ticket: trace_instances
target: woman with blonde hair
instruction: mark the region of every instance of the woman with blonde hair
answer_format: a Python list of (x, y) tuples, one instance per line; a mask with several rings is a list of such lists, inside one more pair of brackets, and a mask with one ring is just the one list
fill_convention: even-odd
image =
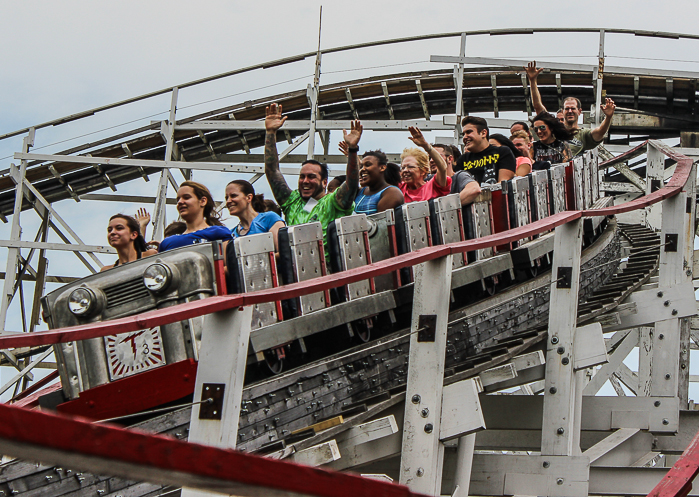
[[(416, 201), (428, 200), (446, 195), (450, 193), (452, 179), (447, 174), (447, 165), (443, 158), (426, 140), (419, 129), (415, 127), (408, 127), (411, 134), (410, 140), (425, 151), (415, 148), (406, 148), (401, 155), (401, 181), (398, 186), (403, 194), (406, 203)], [(437, 167), (435, 175), (430, 179), (426, 181), (426, 177), (430, 172), (429, 160), (431, 157)]]
[(186, 229), (183, 234), (167, 237), (160, 243), (159, 252), (192, 244), (218, 240), (227, 241), (232, 239), (231, 231), (222, 224), (215, 209), (215, 203), (211, 194), (207, 187), (200, 183), (192, 181), (185, 181), (180, 186), (177, 192), (177, 209), (181, 219), (186, 223)]

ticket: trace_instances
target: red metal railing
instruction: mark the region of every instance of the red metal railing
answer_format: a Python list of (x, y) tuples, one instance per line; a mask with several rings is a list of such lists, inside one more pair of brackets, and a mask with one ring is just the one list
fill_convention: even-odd
[[(86, 420), (0, 405), (0, 452), (28, 459), (47, 461), (51, 460), (95, 472), (127, 477), (240, 494), (240, 485), (269, 488), (269, 495), (282, 492), (332, 497), (364, 495), (389, 496), (413, 496), (407, 487), (355, 476), (266, 459), (233, 451), (183, 442), (156, 435), (102, 425), (98, 427)], [(522, 227), (474, 240), (430, 247), (358, 268), (304, 282), (252, 293), (215, 297), (116, 320), (29, 334), (0, 335), (0, 349), (62, 343), (139, 330), (238, 307), (298, 297), (381, 275), (448, 255), (501, 245), (550, 230), (581, 217), (606, 216), (642, 208), (678, 194), (684, 186), (692, 170), (693, 161), (658, 142), (651, 145), (677, 162), (676, 170), (667, 185), (655, 192), (624, 204), (599, 210), (566, 211)], [(684, 497), (691, 488), (691, 481), (699, 470), (699, 433), (678, 462), (650, 495)], [(623, 155), (637, 154), (645, 143)]]

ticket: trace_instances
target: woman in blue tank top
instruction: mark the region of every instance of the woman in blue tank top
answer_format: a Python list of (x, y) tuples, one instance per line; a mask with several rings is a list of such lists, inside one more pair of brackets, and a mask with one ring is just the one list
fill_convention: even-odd
[(359, 174), (360, 190), (355, 200), (355, 213), (372, 214), (393, 208), (404, 203), (403, 195), (398, 187), (389, 183), (386, 178), (387, 166), (387, 157), (381, 150), (367, 152), (363, 154)]

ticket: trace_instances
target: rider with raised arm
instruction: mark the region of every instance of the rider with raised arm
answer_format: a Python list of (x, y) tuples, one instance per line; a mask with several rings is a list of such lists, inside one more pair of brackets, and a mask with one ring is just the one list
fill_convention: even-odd
[(350, 133), (343, 130), (344, 140), (348, 146), (348, 159), (346, 171), (346, 179), (333, 193), (325, 194), (328, 178), (328, 170), (326, 165), (314, 160), (307, 160), (302, 163), (299, 177), (297, 190), (291, 190), (279, 168), (279, 162), (276, 144), (276, 132), (281, 128), (287, 117), (282, 117), (282, 106), (272, 102), (266, 109), (265, 173), (273, 194), (284, 213), (288, 226), (317, 221), (321, 223), (325, 242), (327, 242), (326, 232), (328, 224), (335, 219), (352, 214), (359, 184), (358, 175), (358, 145), (362, 132), (362, 124), (357, 120), (352, 122)]
[[(604, 115), (604, 120), (596, 129), (584, 128), (579, 128), (578, 119), (582, 112), (580, 100), (574, 97), (568, 97), (564, 100), (563, 115), (565, 126), (575, 135), (567, 141), (573, 157), (580, 155), (583, 151), (594, 149), (602, 142), (610, 127), (616, 106), (612, 99), (606, 98), (605, 103), (601, 105), (601, 110)], [(537, 115), (547, 111), (542, 101), (537, 82), (538, 76), (544, 69), (536, 67), (536, 62), (532, 61), (524, 68), (529, 79), (533, 106)]]

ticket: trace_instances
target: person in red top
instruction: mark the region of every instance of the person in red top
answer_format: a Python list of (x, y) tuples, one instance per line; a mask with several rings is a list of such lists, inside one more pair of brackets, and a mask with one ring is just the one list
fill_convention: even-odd
[[(408, 127), (411, 134), (410, 140), (425, 151), (415, 148), (406, 148), (401, 155), (401, 181), (398, 186), (403, 194), (406, 203), (410, 202), (428, 200), (450, 194), (452, 178), (447, 175), (447, 165), (441, 154), (430, 145), (418, 128), (414, 127)], [(428, 181), (424, 180), (430, 172), (429, 158), (435, 162), (436, 171), (433, 177)]]

